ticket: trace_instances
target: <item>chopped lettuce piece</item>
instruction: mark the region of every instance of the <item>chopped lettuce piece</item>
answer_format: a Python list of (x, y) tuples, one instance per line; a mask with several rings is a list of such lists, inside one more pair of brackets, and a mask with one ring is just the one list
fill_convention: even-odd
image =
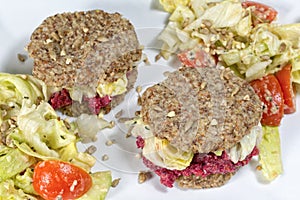
[(72, 163), (75, 165), (76, 165), (84, 169), (88, 172), (90, 172), (92, 167), (94, 166), (96, 162), (96, 158), (91, 155), (87, 153), (82, 152), (78, 152), (77, 156), (72, 159), (71, 162)]
[(165, 11), (169, 12), (173, 12), (176, 8), (177, 7), (181, 5), (186, 6), (189, 2), (191, 0), (159, 0), (160, 3), (163, 7)]
[(8, 179), (13, 177), (21, 172), (22, 172), (36, 162), (34, 158), (27, 155), (22, 152), (18, 149), (13, 148), (5, 147), (1, 144), (0, 157), (0, 182), (2, 182)]
[(23, 99), (28, 99), (29, 104), (31, 105), (35, 103), (40, 100), (47, 100), (47, 96), (46, 85), (41, 81), (29, 75), (17, 75), (2, 73), (0, 73), (0, 104), (6, 104), (4, 105), (12, 104), (15, 106), (19, 107), (22, 105)]
[[(59, 154), (54, 150), (50, 150), (45, 153), (48, 155), (41, 154), (34, 151), (27, 143), (23, 142), (18, 142), (15, 137), (17, 135), (12, 134), (12, 136), (14, 140), (14, 145), (21, 151), (30, 156), (44, 160), (60, 159), (59, 158)], [(49, 149), (42, 143), (41, 143), (37, 140), (35, 145), (39, 145), (42, 147), (38, 149)]]
[(256, 145), (258, 140), (261, 136), (262, 134), (262, 130), (260, 126), (256, 126), (251, 129), (250, 133), (242, 138), (239, 143), (237, 143), (234, 147), (230, 148), (227, 152), (232, 162), (236, 163), (245, 159), (253, 150)]
[(189, 24), (185, 29), (186, 31), (190, 31), (199, 29), (201, 26), (203, 20), (207, 20), (211, 22), (213, 27), (216, 28), (220, 28), (236, 26), (241, 20), (243, 16), (243, 9), (240, 3), (238, 2), (226, 1), (222, 1), (214, 6), (209, 8), (204, 11), (203, 15), (199, 16), (196, 20)]
[(11, 136), (14, 139), (19, 143), (25, 143), (30, 147), (34, 149), (34, 152), (43, 156), (55, 157), (59, 157), (58, 153), (55, 151), (75, 141), (77, 137), (67, 129), (63, 121), (59, 119), (56, 113), (50, 105), (46, 102), (42, 102), (39, 106), (34, 105), (30, 107), (25, 103), (23, 105), (17, 118), (17, 123), (19, 131), (14, 132)]
[(294, 58), (291, 63), (292, 65), (292, 81), (296, 83), (300, 84), (300, 56), (299, 56), (295, 58)]
[(100, 97), (107, 96), (105, 95), (114, 96), (119, 95), (125, 93), (127, 90), (127, 86), (128, 82), (126, 74), (124, 74), (122, 78), (117, 79), (115, 82), (109, 83), (99, 84), (96, 90)]
[[(32, 200), (41, 199), (35, 197), (36, 193), (33, 188), (32, 183), (33, 172), (32, 167), (36, 162), (40, 160), (56, 159), (70, 162), (82, 168), (88, 172), (90, 172), (96, 161), (94, 157), (88, 153), (78, 152), (76, 145), (78, 139), (75, 134), (78, 127), (70, 123), (70, 127), (66, 125), (65, 121), (60, 119), (57, 114), (47, 102), (49, 94), (50, 94), (44, 83), (28, 75), (15, 75), (0, 73), (0, 123), (3, 133), (4, 144), (0, 142), (0, 199), (21, 200), (27, 199)], [(111, 184), (111, 178), (110, 171), (106, 173), (96, 173), (92, 175), (93, 181), (94, 195), (97, 193), (96, 199), (104, 199)], [(103, 122), (95, 124), (101, 127), (108, 124)], [(87, 123), (83, 125), (90, 126)]]
[(177, 22), (183, 27), (187, 24), (191, 23), (195, 18), (195, 16), (192, 10), (188, 7), (181, 5), (179, 5), (172, 14), (169, 19), (170, 21), (174, 21)]
[(249, 35), (251, 31), (252, 28), (251, 23), (252, 25), (251, 16), (250, 14), (242, 18), (234, 28), (237, 34), (238, 35), (244, 37)]
[(133, 119), (126, 122), (124, 123), (127, 125), (132, 127), (131, 132), (131, 134), (135, 137), (141, 136), (141, 137), (145, 139), (146, 138), (153, 137), (153, 135), (152, 131), (151, 131), (149, 126), (144, 123), (141, 116), (138, 116)]
[(245, 76), (246, 80), (250, 81), (256, 79), (263, 77), (266, 73), (266, 68), (267, 68), (269, 64), (271, 64), (272, 61), (270, 60), (267, 61), (255, 63), (253, 65), (249, 66), (245, 73)]
[(38, 200), (38, 199), (30, 195), (26, 194), (21, 190), (23, 189), (17, 189), (15, 188), (13, 180), (10, 179), (3, 182), (0, 182), (0, 200), (25, 200), (23, 199), (30, 200)]
[(261, 165), (262, 169), (262, 173), (266, 180), (271, 181), (278, 177), (283, 171), (281, 156), (280, 137), (279, 131), (278, 127), (275, 127), (263, 126), (263, 133), (262, 140), (258, 147), (260, 152), (259, 155), (259, 162)]
[(189, 166), (193, 158), (193, 152), (188, 152), (182, 151), (171, 145), (169, 143), (167, 140), (158, 138), (153, 136), (145, 139), (145, 144), (142, 152), (145, 157), (156, 165), (162, 167), (169, 169), (175, 169), (180, 170), (184, 169)]
[(171, 145), (170, 145), (168, 141), (164, 139), (160, 139), (154, 136), (149, 126), (145, 124), (140, 116), (139, 116), (129, 121), (126, 124), (132, 127), (131, 134), (136, 137), (140, 136), (144, 139), (145, 143), (144, 147), (142, 151), (143, 156), (152, 162), (156, 165), (164, 168), (181, 170), (189, 166), (193, 158), (193, 152), (188, 152), (182, 151)]
[(27, 168), (24, 174), (19, 174), (13, 179), (16, 187), (22, 189), (25, 193), (29, 194), (38, 195), (34, 189), (32, 184), (33, 180), (33, 169), (29, 168)]
[(270, 27), (272, 32), (273, 32), (280, 36), (281, 39), (284, 40), (291, 42), (294, 47), (299, 48), (300, 48), (300, 23), (296, 23), (298, 24), (288, 24), (273, 26)]
[(90, 172), (92, 167), (95, 165), (96, 161), (95, 157), (87, 153), (83, 152), (78, 152), (78, 150), (75, 142), (73, 143), (72, 143), (63, 148), (59, 151), (60, 159), (64, 161), (69, 162), (75, 165), (80, 167), (85, 170), (85, 171)]
[(80, 137), (82, 142), (85, 143), (89, 142), (94, 141), (96, 140), (96, 136), (99, 131), (105, 128), (111, 127), (111, 126), (110, 122), (107, 121), (102, 118), (101, 118), (96, 115), (81, 114), (75, 121), (74, 124), (78, 129), (78, 133)]
[[(293, 60), (300, 55), (300, 24), (290, 24), (284, 25), (268, 23), (263, 23), (253, 26), (251, 8), (242, 8), (240, 0), (191, 0), (188, 5), (179, 5), (170, 16), (169, 21), (167, 25), (160, 35), (158, 39), (163, 42), (160, 53), (164, 59), (169, 59), (170, 55), (177, 52), (192, 49), (198, 45), (202, 46), (205, 50), (217, 55), (225, 66), (234, 69), (242, 77), (249, 81), (256, 79), (277, 71), (288, 62), (295, 62)], [(297, 64), (293, 64), (292, 82), (300, 83), (300, 73)]]
[(112, 180), (111, 172), (109, 171), (102, 171), (104, 172), (100, 172), (92, 173), (91, 175), (93, 183), (93, 184), (89, 191), (81, 197), (77, 199), (79, 200), (89, 200), (93, 199), (94, 200), (104, 200), (111, 186)]
[(241, 62), (240, 52), (237, 50), (233, 50), (229, 52), (227, 52), (221, 55), (222, 60), (226, 63), (227, 66), (231, 66), (237, 63)]
[[(93, 88), (86, 86), (75, 86), (71, 88), (66, 88), (68, 91), (72, 100), (77, 101), (81, 103), (83, 98), (83, 96), (87, 96), (87, 97), (91, 98), (95, 96), (96, 90)], [(61, 90), (61, 88), (51, 88), (52, 94)]]

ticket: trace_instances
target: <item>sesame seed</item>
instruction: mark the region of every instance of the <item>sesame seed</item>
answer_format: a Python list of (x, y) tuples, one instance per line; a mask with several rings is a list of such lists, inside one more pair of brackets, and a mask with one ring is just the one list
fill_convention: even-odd
[(170, 118), (177, 116), (176, 115), (175, 111), (172, 111), (168, 113), (167, 116), (167, 117), (171, 117)]
[(109, 158), (107, 154), (104, 154), (102, 157), (102, 161), (107, 161)]
[(115, 188), (119, 183), (121, 179), (122, 178), (116, 178), (118, 179), (114, 179), (112, 182), (111, 187)]

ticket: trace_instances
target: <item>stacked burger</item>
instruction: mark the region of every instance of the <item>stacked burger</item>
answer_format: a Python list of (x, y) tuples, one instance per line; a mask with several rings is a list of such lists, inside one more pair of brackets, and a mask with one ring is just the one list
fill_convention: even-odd
[(259, 125), (262, 113), (262, 104), (252, 88), (246, 81), (238, 77), (228, 68), (214, 65), (203, 67), (182, 67), (178, 70), (169, 74), (164, 81), (146, 89), (141, 98), (141, 109), (140, 116), (134, 120), (132, 132), (137, 138), (137, 146), (142, 149), (143, 163), (158, 175), (162, 184), (171, 188), (175, 182), (182, 188), (209, 188), (223, 185), (243, 166), (249, 163), (252, 157), (258, 154), (256, 145), (261, 133)]
[(90, 10), (92, 11), (71, 12), (59, 14), (46, 18), (36, 30), (31, 34), (31, 41), (27, 47), (28, 53), (34, 60), (34, 64), (33, 75), (46, 83), (49, 89), (50, 103), (55, 109), (59, 109), (70, 115), (76, 116), (82, 113), (94, 114), (98, 114), (102, 111), (107, 114), (113, 105), (116, 105), (129, 88), (133, 86), (137, 75), (136, 67), (138, 62), (141, 58), (141, 50), (133, 25), (118, 13), (108, 13), (101, 10)]

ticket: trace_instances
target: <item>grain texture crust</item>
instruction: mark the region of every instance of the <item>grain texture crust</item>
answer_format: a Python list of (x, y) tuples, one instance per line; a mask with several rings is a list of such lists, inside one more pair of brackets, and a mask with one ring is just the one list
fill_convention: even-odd
[(213, 188), (222, 186), (228, 182), (235, 173), (227, 173), (225, 174), (213, 174), (206, 177), (196, 176), (182, 176), (180, 177), (176, 180), (179, 187), (184, 188), (194, 189), (198, 189)]
[(147, 89), (143, 94), (141, 100), (141, 114), (144, 122), (149, 125), (151, 130), (156, 137), (167, 139), (172, 145), (179, 149), (196, 153), (207, 153), (231, 148), (237, 143), (246, 135), (250, 133), (250, 129), (259, 124), (262, 113), (262, 105), (260, 100), (249, 83), (233, 74), (230, 69), (213, 67), (195, 68), (184, 67), (170, 74), (166, 80)]

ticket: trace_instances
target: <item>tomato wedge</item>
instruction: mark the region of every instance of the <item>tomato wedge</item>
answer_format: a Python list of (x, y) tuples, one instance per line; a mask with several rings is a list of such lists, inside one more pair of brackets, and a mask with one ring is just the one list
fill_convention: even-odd
[(282, 69), (275, 74), (275, 75), (279, 82), (283, 93), (284, 101), (284, 113), (286, 114), (290, 114), (295, 112), (296, 110), (296, 98), (295, 93), (292, 82), (291, 78), (291, 74), (292, 66), (289, 62), (289, 64), (285, 65)]
[(252, 7), (254, 8), (252, 11), (253, 21), (254, 25), (256, 25), (260, 23), (270, 23), (276, 19), (278, 12), (273, 8), (267, 5), (260, 3), (252, 1), (246, 1), (241, 3), (244, 8)]
[(92, 185), (92, 180), (90, 175), (85, 171), (79, 167), (76, 166), (69, 163), (55, 160), (45, 160), (47, 161), (42, 161), (37, 164), (34, 169), (33, 180), (33, 186), (36, 192), (43, 198), (47, 200), (66, 199), (70, 200), (71, 199), (76, 199), (80, 197), (86, 193), (90, 189)]
[(202, 67), (215, 66), (216, 60), (216, 59), (209, 54), (203, 50), (198, 48), (195, 48), (195, 49), (184, 51), (178, 54), (177, 56), (180, 61), (184, 66), (189, 67)]
[(271, 74), (259, 79), (255, 80), (251, 82), (250, 83), (253, 88), (260, 99), (263, 103), (263, 113), (262, 117), (261, 122), (262, 125), (273, 126), (279, 126), (284, 113), (284, 99), (282, 91), (279, 82), (275, 76), (275, 75)]

